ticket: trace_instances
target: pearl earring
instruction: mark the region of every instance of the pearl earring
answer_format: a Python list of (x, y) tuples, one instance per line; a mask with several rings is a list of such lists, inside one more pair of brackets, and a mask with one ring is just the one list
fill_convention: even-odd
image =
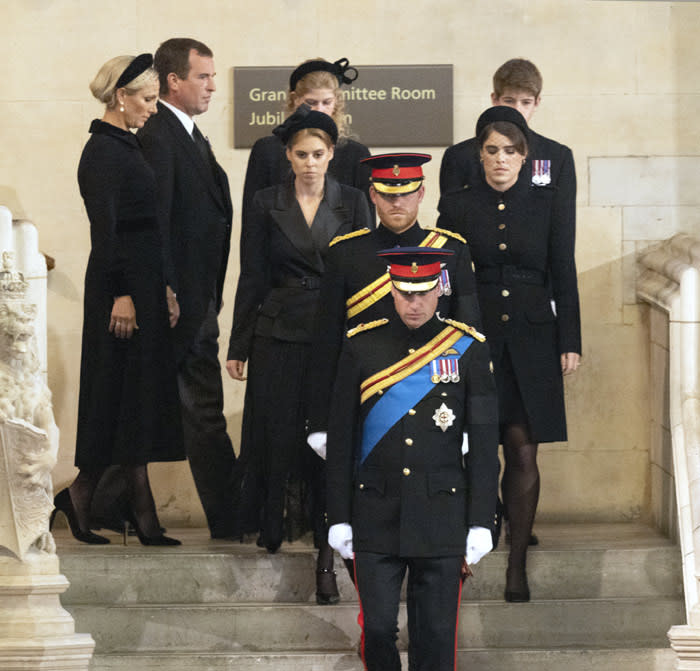
[(119, 112), (120, 111), (122, 114), (125, 111), (124, 108), (123, 104), (120, 104)]

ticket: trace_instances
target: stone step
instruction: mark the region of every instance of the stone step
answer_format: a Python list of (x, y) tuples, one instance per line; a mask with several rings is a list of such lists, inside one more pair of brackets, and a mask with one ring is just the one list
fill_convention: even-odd
[[(315, 598), (314, 552), (308, 542), (285, 543), (277, 554), (271, 556), (252, 543), (217, 542), (208, 539), (204, 530), (172, 530), (184, 545), (174, 548), (141, 547), (134, 538), (126, 548), (118, 543), (119, 537), (112, 533), (113, 544), (108, 546), (88, 546), (75, 542), (64, 529), (55, 532), (62, 570), (72, 584), (62, 600), (64, 604), (197, 603), (291, 603), (313, 602)], [(681, 556), (677, 546), (644, 525), (621, 524), (597, 525), (551, 525), (537, 525), (540, 545), (530, 549), (528, 561), (528, 575), (533, 598), (547, 599), (682, 596)], [(469, 580), (463, 596), (465, 600), (502, 600), (508, 547), (503, 544), (474, 568), (475, 576)], [(337, 561), (338, 583), (342, 602), (356, 602), (356, 594), (342, 563)]]
[[(358, 607), (354, 604), (342, 604), (330, 607), (305, 604), (252, 604), (246, 605), (212, 604), (198, 605), (170, 605), (68, 606), (79, 631), (89, 631), (95, 640), (98, 653), (133, 652), (266, 652), (351, 651), (356, 646), (359, 633), (357, 623)], [(667, 643), (665, 633), (671, 626), (684, 622), (684, 604), (677, 598), (635, 599), (634, 598), (535, 601), (525, 604), (508, 604), (492, 601), (463, 604), (460, 610), (458, 646), (464, 648), (567, 648), (664, 647)], [(405, 608), (401, 605), (399, 642), (405, 646)]]
[[(638, 648), (640, 649), (580, 650), (459, 650), (457, 671), (542, 671), (591, 671), (673, 671), (675, 658), (671, 649)], [(361, 671), (362, 665), (355, 653), (328, 653), (321, 652), (314, 654), (294, 653), (268, 654), (190, 654), (156, 655), (134, 654), (94, 655), (91, 671), (225, 671), (330, 671), (340, 669), (347, 671)], [(407, 668), (406, 653), (401, 653), (403, 668)]]
[[(278, 553), (270, 556), (249, 538), (245, 544), (210, 540), (203, 529), (171, 529), (168, 533), (183, 540), (183, 546), (171, 548), (141, 547), (134, 538), (124, 547), (118, 535), (107, 532), (113, 544), (99, 547), (77, 543), (64, 528), (55, 531), (62, 572), (72, 583), (61, 602), (76, 618), (76, 631), (91, 632), (97, 643), (91, 671), (236, 671), (244, 669), (325, 671), (363, 668), (355, 652), (359, 636), (357, 594), (339, 560), (337, 577), (342, 599), (338, 606), (322, 607), (315, 604), (314, 551), (307, 539), (282, 546)], [(478, 564), (463, 593), (458, 644), (458, 670), (496, 671), (672, 671), (675, 660), (665, 634), (671, 626), (685, 621), (679, 547), (644, 524), (621, 524), (538, 524), (536, 530), (541, 542), (529, 552), (528, 573), (533, 601), (527, 604), (506, 604), (502, 598), (508, 545), (503, 544)], [(405, 606), (401, 604), (399, 646), (406, 651)]]

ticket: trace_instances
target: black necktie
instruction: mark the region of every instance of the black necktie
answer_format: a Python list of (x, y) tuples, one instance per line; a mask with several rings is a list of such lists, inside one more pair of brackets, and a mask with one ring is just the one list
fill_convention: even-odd
[(211, 161), (210, 156), (210, 149), (207, 141), (201, 133), (196, 125), (193, 125), (192, 137), (196, 145), (206, 164), (210, 165)]

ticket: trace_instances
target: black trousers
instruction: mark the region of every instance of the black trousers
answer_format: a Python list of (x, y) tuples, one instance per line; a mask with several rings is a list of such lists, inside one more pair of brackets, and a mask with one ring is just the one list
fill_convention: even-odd
[(400, 671), (401, 665), (397, 646), (398, 612), (402, 582), (408, 569), (407, 604), (409, 644), (409, 671), (455, 671), (458, 613), (461, 591), (460, 571), (463, 556), (409, 558), (366, 552), (355, 552), (356, 584), (361, 603), (364, 645), (363, 660), (368, 671)]
[(178, 368), (178, 384), (181, 403), (185, 448), (196, 487), (212, 537), (226, 537), (236, 535), (238, 527), (236, 520), (240, 486), (236, 457), (226, 429), (226, 421), (223, 414), (223, 389), (220, 364), (218, 357), (218, 341), (219, 331), (215, 306), (212, 300), (195, 339)]

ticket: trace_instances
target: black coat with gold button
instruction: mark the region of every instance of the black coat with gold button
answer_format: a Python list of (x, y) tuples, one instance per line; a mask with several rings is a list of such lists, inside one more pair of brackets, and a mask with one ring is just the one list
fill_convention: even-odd
[[(311, 367), (314, 379), (311, 389), (309, 431), (327, 431), (330, 395), (346, 330), (359, 324), (370, 322), (393, 312), (393, 303), (390, 293), (373, 302), (369, 302), (357, 315), (347, 318), (346, 301), (386, 274), (387, 261), (377, 256), (377, 251), (397, 247), (418, 247), (434, 229), (422, 228), (417, 223), (398, 235), (380, 223), (374, 231), (337, 241), (328, 251), (320, 298), (319, 330), (314, 349)], [(439, 299), (437, 311), (444, 317), (450, 317), (481, 329), (481, 320), (477, 298), (476, 285), (469, 248), (462, 238), (449, 232), (450, 236), (443, 247), (455, 253), (445, 261), (445, 272), (450, 285)]]
[(580, 315), (575, 258), (575, 226), (571, 219), (556, 215), (556, 188), (549, 186), (533, 186), (521, 179), (510, 189), (502, 193), (490, 188), (482, 176), (464, 189), (446, 194), (441, 198), (439, 226), (459, 233), (467, 238), (476, 270), (477, 287), (484, 331), (489, 343), (497, 372), (503, 349), (507, 348), (535, 442), (559, 441), (567, 438), (560, 354), (568, 352), (581, 353)]
[[(410, 330), (395, 316), (386, 324), (360, 333), (346, 340), (340, 359), (329, 421), (327, 467), (328, 514), (329, 524), (352, 523), (354, 550), (410, 557), (426, 557), (464, 554), (468, 528), (474, 525), (489, 528), (493, 523), (496, 503), (498, 476), (496, 395), (487, 343), (475, 340), (459, 359), (459, 381), (437, 383), (386, 432), (361, 464), (359, 454), (363, 422), (381, 396), (377, 395), (360, 404), (360, 386), (362, 381), (394, 364), (435, 337), (446, 325), (434, 317), (419, 329)], [(436, 418), (436, 412), (443, 404), (454, 414), (453, 423), (443, 431)], [(469, 434), (469, 451), (463, 462), (461, 449), (464, 431)]]

